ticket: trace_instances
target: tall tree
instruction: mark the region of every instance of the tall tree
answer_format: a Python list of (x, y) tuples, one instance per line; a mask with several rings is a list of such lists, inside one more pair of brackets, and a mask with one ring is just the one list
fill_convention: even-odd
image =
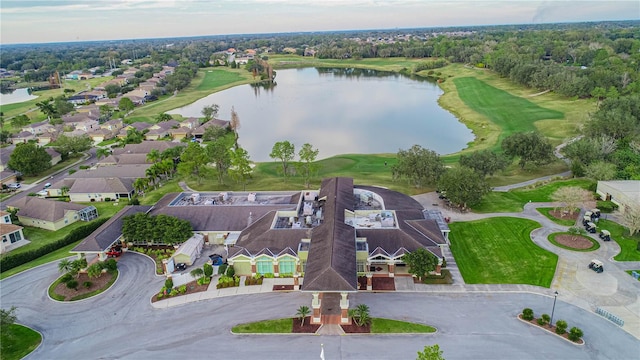
[(505, 169), (508, 165), (508, 160), (503, 156), (488, 150), (483, 150), (481, 151), (475, 151), (468, 155), (462, 154), (459, 161), (461, 165), (472, 169), (479, 173), (484, 177), (488, 175), (492, 175), (497, 172)]
[(631, 236), (640, 231), (640, 204), (635, 204), (633, 205), (625, 206), (624, 211), (623, 209), (621, 220), (621, 224), (629, 229), (630, 235)]
[(272, 159), (280, 161), (282, 168), (282, 172), (285, 179), (287, 178), (289, 170), (289, 164), (293, 159), (295, 155), (295, 145), (286, 140), (284, 141), (276, 142), (273, 146), (270, 154), (269, 155)]
[(155, 119), (157, 122), (161, 122), (168, 121), (173, 119), (172, 116), (166, 113), (162, 113), (158, 115)]
[(455, 168), (447, 169), (438, 182), (438, 186), (441, 191), (445, 192), (448, 199), (454, 204), (466, 210), (468, 206), (472, 206), (480, 202), (484, 196), (491, 190), (485, 179), (481, 174), (467, 167), (462, 166)]
[(16, 116), (11, 119), (11, 125), (16, 128), (20, 128), (29, 125), (30, 121), (29, 117), (26, 115), (22, 114)]
[(414, 145), (408, 150), (399, 150), (397, 154), (397, 163), (392, 166), (392, 170), (394, 178), (406, 178), (417, 188), (436, 183), (445, 170), (443, 161), (435, 151), (425, 149), (418, 145)]
[(301, 325), (304, 326), (304, 321), (307, 316), (309, 316), (310, 312), (310, 310), (308, 306), (305, 306), (303, 305), (299, 307), (296, 313), (296, 315), (301, 321)]
[(67, 159), (69, 155), (80, 153), (86, 151), (90, 149), (93, 143), (91, 139), (88, 135), (73, 136), (69, 136), (62, 134), (51, 144), (53, 148), (61, 154), (63, 159)]
[(118, 104), (118, 108), (122, 111), (128, 112), (134, 109), (136, 107), (135, 106), (131, 99), (124, 97), (122, 98), (121, 98)]
[(569, 214), (573, 214), (577, 208), (584, 207), (586, 202), (593, 200), (592, 194), (588, 191), (579, 187), (571, 186), (567, 186), (559, 188), (551, 195), (551, 199), (562, 204), (562, 208), (564, 212), (568, 212)]
[(26, 176), (34, 176), (50, 168), (51, 166), (51, 156), (47, 153), (45, 149), (33, 143), (23, 143), (17, 144), (11, 155), (7, 166), (12, 169), (20, 172)]
[(585, 173), (586, 176), (597, 181), (602, 181), (611, 180), (615, 178), (616, 174), (616, 165), (602, 161), (597, 161), (587, 166)]
[(204, 117), (204, 121), (208, 121), (216, 117), (219, 110), (219, 105), (215, 104), (211, 104), (211, 105), (204, 106), (201, 112)]
[(523, 169), (528, 162), (540, 165), (546, 164), (554, 160), (553, 148), (546, 138), (544, 138), (539, 132), (528, 132), (526, 133), (514, 133), (503, 140), (502, 147), (506, 155), (513, 157), (520, 157), (519, 164)]
[(438, 263), (438, 258), (433, 254), (424, 248), (419, 248), (414, 251), (406, 254), (402, 256), (402, 261), (409, 266), (409, 273), (417, 276), (421, 282), (424, 277), (425, 277), (431, 272), (435, 270)]
[(305, 143), (300, 150), (298, 154), (300, 159), (298, 166), (298, 168), (305, 180), (305, 185), (307, 189), (310, 187), (310, 183), (311, 175), (318, 169), (318, 165), (314, 163), (319, 153), (319, 149), (314, 149), (312, 145), (308, 143)]
[(231, 165), (231, 151), (232, 145), (229, 143), (233, 140), (228, 137), (222, 137), (206, 144), (206, 151), (208, 159), (215, 164), (218, 181), (219, 184), (224, 184), (224, 177), (228, 172), (229, 168)]
[(161, 155), (160, 151), (156, 149), (153, 149), (147, 153), (146, 159), (148, 162), (155, 163), (159, 162), (161, 159)]
[(233, 131), (234, 135), (234, 145), (236, 149), (238, 146), (238, 141), (239, 137), (238, 130), (241, 126), (239, 117), (233, 106), (232, 105), (231, 112), (231, 119), (229, 125), (230, 129)]
[(238, 147), (230, 152), (231, 158), (231, 166), (229, 170), (232, 177), (238, 182), (245, 186), (247, 181), (251, 177), (252, 169), (250, 163), (249, 156), (248, 152), (244, 148)]
[(200, 185), (204, 173), (203, 170), (208, 161), (208, 158), (205, 149), (197, 143), (191, 142), (186, 148), (180, 156), (180, 162), (178, 165), (178, 172), (184, 176), (194, 176)]
[(104, 157), (105, 158), (111, 155), (111, 149), (106, 147), (100, 147), (96, 148), (96, 156), (98, 160), (99, 160)]

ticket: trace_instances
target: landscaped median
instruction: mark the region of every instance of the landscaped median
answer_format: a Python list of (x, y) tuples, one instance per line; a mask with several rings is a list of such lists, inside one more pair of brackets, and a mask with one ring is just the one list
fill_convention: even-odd
[[(237, 325), (232, 328), (231, 332), (235, 334), (283, 334), (314, 333), (319, 329), (320, 325), (313, 325), (309, 323), (310, 318), (305, 316), (304, 325), (300, 318), (287, 318), (261, 321)], [(346, 334), (360, 334), (364, 333), (377, 334), (405, 334), (434, 333), (437, 331), (434, 327), (427, 325), (396, 320), (381, 318), (371, 318), (369, 325), (359, 326), (355, 324), (342, 327)]]

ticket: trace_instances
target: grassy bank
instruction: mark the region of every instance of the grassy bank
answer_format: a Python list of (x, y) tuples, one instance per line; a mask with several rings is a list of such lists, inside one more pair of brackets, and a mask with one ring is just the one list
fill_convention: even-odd
[(558, 256), (537, 246), (530, 238), (530, 233), (541, 225), (531, 220), (505, 217), (466, 222), (455, 222), (450, 224), (451, 249), (465, 282), (469, 284), (527, 284), (545, 287), (550, 287), (554, 275)]
[(37, 332), (25, 326), (17, 324), (8, 325), (8, 331), (4, 331), (0, 333), (0, 351), (3, 360), (18, 360), (23, 358), (36, 349), (42, 340), (42, 336)]
[(611, 232), (611, 239), (618, 243), (621, 249), (620, 253), (615, 256), (613, 260), (620, 261), (640, 261), (640, 252), (638, 249), (638, 242), (640, 242), (640, 233), (636, 233), (634, 236), (630, 236), (628, 229), (612, 221), (601, 218), (597, 225), (599, 230), (605, 229)]

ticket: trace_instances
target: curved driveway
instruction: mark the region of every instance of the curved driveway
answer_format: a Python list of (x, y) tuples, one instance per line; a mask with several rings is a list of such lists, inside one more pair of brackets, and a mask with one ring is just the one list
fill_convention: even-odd
[(287, 335), (260, 336), (232, 335), (229, 328), (238, 323), (292, 316), (298, 307), (309, 303), (311, 295), (299, 292), (259, 294), (219, 298), (162, 309), (154, 309), (149, 302), (150, 297), (163, 285), (163, 278), (154, 276), (152, 262), (140, 255), (126, 252), (119, 261), (120, 277), (111, 289), (97, 297), (74, 303), (61, 303), (50, 300), (46, 293), (48, 287), (59, 275), (53, 262), (0, 281), (2, 307), (18, 306), (18, 321), (43, 333), (43, 344), (27, 359), (173, 359), (181, 357), (192, 359), (218, 358), (319, 359), (320, 344), (324, 344), (326, 359), (413, 359), (425, 345), (440, 344), (447, 359), (528, 359), (551, 358), (578, 359), (635, 359), (640, 351), (640, 342), (608, 321), (583, 309), (558, 301), (554, 319), (564, 319), (585, 331), (586, 346), (577, 346), (516, 319), (523, 307), (531, 307), (538, 313), (551, 311), (552, 298), (535, 294), (501, 293), (460, 294), (408, 293), (359, 293), (351, 296), (352, 306), (361, 303), (369, 305), (373, 316), (400, 319), (433, 325), (440, 330), (435, 334), (422, 335), (350, 336)]

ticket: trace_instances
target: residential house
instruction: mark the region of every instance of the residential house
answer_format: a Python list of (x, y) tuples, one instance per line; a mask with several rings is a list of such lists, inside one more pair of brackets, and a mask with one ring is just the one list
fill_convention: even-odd
[(79, 113), (87, 113), (100, 114), (99, 106), (94, 103), (93, 104), (85, 105), (76, 107), (75, 111)]
[(90, 137), (94, 144), (98, 144), (106, 140), (108, 140), (114, 137), (114, 132), (111, 131), (103, 128), (100, 128), (89, 132), (88, 136)]
[(114, 133), (114, 134), (124, 127), (124, 122), (120, 119), (113, 119), (100, 124), (100, 128), (108, 130)]
[(9, 170), (8, 165), (11, 155), (15, 149), (16, 145), (10, 145), (0, 149), (0, 171), (4, 171)]
[(134, 105), (138, 106), (143, 105), (146, 101), (145, 97), (141, 97), (130, 93), (127, 93), (121, 96), (124, 98), (127, 98), (131, 100)]
[(151, 162), (147, 161), (147, 154), (141, 153), (124, 153), (119, 155), (110, 155), (100, 160), (95, 164), (98, 166), (104, 166), (127, 165), (131, 165), (148, 164)]
[(173, 140), (181, 140), (185, 138), (188, 138), (192, 136), (192, 131), (200, 125), (200, 121), (195, 117), (191, 117), (186, 119), (179, 123), (179, 127), (168, 130), (170, 135)]
[(160, 140), (165, 138), (170, 135), (169, 131), (174, 128), (178, 128), (181, 124), (175, 120), (169, 120), (167, 121), (162, 121), (152, 125), (149, 130), (145, 135), (145, 140)]
[(133, 123), (124, 125), (122, 129), (121, 128), (117, 135), (117, 138), (122, 139), (126, 137), (128, 130), (133, 129), (134, 129), (140, 132), (144, 132), (145, 131), (152, 126), (152, 124), (144, 122), (135, 122)]
[(57, 132), (46, 132), (48, 133), (43, 133), (38, 135), (37, 138), (38, 145), (43, 146), (48, 144), (52, 142), (57, 138), (58, 134)]
[(93, 95), (85, 94), (80, 93), (80, 94), (69, 96), (66, 101), (76, 106), (86, 104), (92, 103), (100, 99), (97, 95)]
[(215, 126), (225, 128), (229, 127), (230, 122), (226, 120), (214, 119), (204, 123), (195, 129), (192, 133), (193, 136), (198, 139), (201, 139), (204, 134), (205, 130), (210, 127)]
[(73, 183), (69, 189), (69, 197), (72, 202), (117, 201), (121, 199), (130, 200), (134, 193), (133, 183), (136, 178), (125, 178), (109, 177), (107, 178), (77, 178)]
[(30, 141), (36, 140), (36, 136), (32, 132), (26, 131), (20, 131), (22, 132), (13, 135), (11, 139), (13, 144), (24, 143), (26, 143)]
[(19, 173), (14, 171), (8, 170), (3, 170), (1, 171), (0, 172), (0, 185), (13, 183), (16, 182), (18, 177)]
[(145, 91), (149, 94), (156, 88), (157, 84), (157, 82), (147, 81), (149, 80), (146, 81), (139, 84), (139, 89), (143, 90), (141, 91)]
[(150, 93), (151, 92), (140, 88), (137, 88), (125, 94), (124, 93), (124, 97), (133, 96), (143, 98), (149, 95)]
[(50, 147), (45, 147), (45, 151), (51, 156), (51, 162), (50, 160), (51, 166), (53, 166), (57, 164), (62, 161), (62, 157), (61, 154), (54, 149)]
[(71, 127), (75, 129), (84, 131), (85, 132), (89, 132), (95, 129), (99, 128), (99, 124), (98, 120), (99, 118), (99, 114), (88, 112), (90, 113), (75, 113), (77, 114), (63, 116), (62, 119), (64, 126)]
[(109, 106), (114, 109), (118, 108), (119, 104), (120, 97), (116, 97), (118, 98), (105, 98), (97, 100), (94, 104), (99, 108), (101, 106), (105, 105)]
[(113, 149), (113, 155), (130, 154), (148, 154), (152, 150), (156, 150), (162, 152), (170, 148), (181, 146), (185, 146), (185, 144), (167, 141), (144, 141), (138, 144), (128, 144), (121, 148), (117, 148)]
[(55, 126), (50, 124), (48, 120), (44, 121), (30, 124), (24, 127), (22, 127), (22, 131), (27, 131), (34, 134), (41, 134), (49, 132), (55, 132)]
[(11, 220), (10, 213), (0, 210), (0, 234), (1, 238), (0, 247), (0, 254), (3, 254), (12, 250), (18, 247), (25, 245), (29, 243), (25, 238), (23, 232), (23, 227), (13, 224)]
[(47, 230), (56, 231), (70, 224), (80, 220), (85, 221), (89, 221), (95, 219), (98, 215), (95, 207), (68, 202), (44, 199), (37, 197), (27, 197), (29, 196), (18, 199), (7, 206), (13, 209), (18, 209), (17, 215), (20, 223), (26, 226), (30, 226), (42, 228)]

